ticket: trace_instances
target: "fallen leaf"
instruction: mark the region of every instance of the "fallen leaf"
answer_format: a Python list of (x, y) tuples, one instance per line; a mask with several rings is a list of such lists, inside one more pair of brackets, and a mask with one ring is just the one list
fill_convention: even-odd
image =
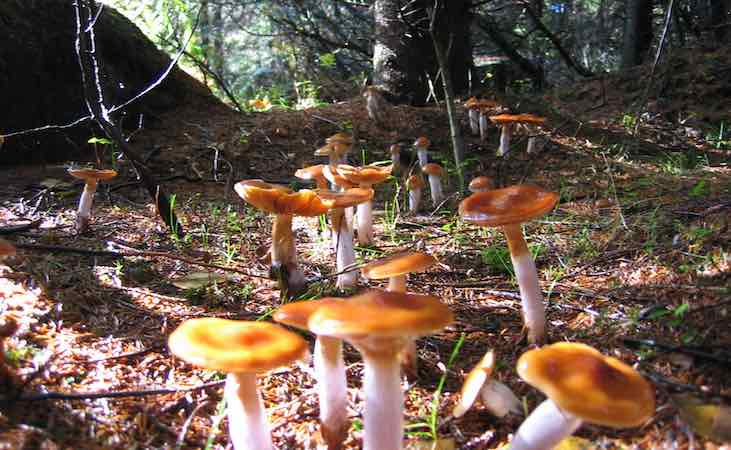
[(731, 408), (725, 405), (705, 404), (701, 400), (689, 395), (676, 395), (671, 398), (676, 405), (681, 419), (687, 423), (694, 432), (703, 437), (722, 442), (731, 442)]

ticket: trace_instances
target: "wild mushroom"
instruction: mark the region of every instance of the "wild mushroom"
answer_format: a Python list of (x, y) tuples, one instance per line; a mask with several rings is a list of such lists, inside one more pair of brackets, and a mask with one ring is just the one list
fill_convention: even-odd
[(444, 170), (439, 164), (433, 163), (428, 163), (422, 167), (422, 170), (428, 177), (430, 187), (430, 191), (433, 204), (436, 208), (444, 199), (444, 196), (441, 183), (441, 179), (444, 175)]
[(336, 255), (336, 269), (338, 274), (336, 288), (343, 289), (355, 287), (357, 280), (357, 270), (346, 270), (355, 266), (355, 257), (352, 228), (346, 222), (344, 209), (371, 200), (375, 191), (371, 189), (353, 188), (342, 192), (317, 190), (318, 195), (332, 204), (331, 221), (334, 232)]
[(113, 170), (103, 170), (88, 168), (69, 168), (68, 172), (72, 177), (83, 180), (86, 183), (80, 199), (77, 213), (76, 226), (76, 230), (80, 233), (87, 230), (91, 216), (91, 209), (95, 192), (99, 182), (108, 180), (116, 176), (117, 172)]
[(409, 177), (406, 184), (406, 188), (408, 192), (409, 206), (409, 212), (413, 214), (419, 213), (418, 212), (422, 196), (422, 192), (426, 185), (421, 176), (416, 174)]
[[(316, 334), (313, 358), (315, 379), (316, 377), (319, 402), (321, 432), (329, 450), (334, 450), (342, 448), (348, 430), (347, 397), (347, 386), (346, 371), (342, 351), (342, 339)], [(273, 317), (274, 321), (309, 331), (308, 322), (311, 315), (320, 307), (337, 302), (342, 302), (342, 299), (328, 298), (319, 300), (302, 301), (287, 304), (280, 307)]]
[(403, 437), (403, 394), (400, 381), (399, 354), (407, 343), (416, 337), (436, 332), (453, 322), (452, 311), (435, 297), (429, 296), (373, 290), (360, 295), (348, 298), (344, 302), (321, 307), (309, 318), (308, 325), (312, 332), (347, 340), (361, 352), (364, 362), (364, 377), (363, 386), (365, 401), (363, 419), (364, 429), (363, 450), (401, 450)]
[[(331, 184), (333, 191), (342, 191), (353, 188), (357, 186), (349, 181), (338, 173), (336, 169), (337, 165), (328, 165), (323, 168), (323, 174), (325, 177)], [(355, 213), (353, 207), (348, 207), (343, 209), (346, 223), (351, 233), (353, 232), (354, 217)], [(337, 248), (337, 231), (333, 226), (332, 242), (333, 248)]]
[[(376, 184), (380, 183), (386, 180), (391, 175), (392, 166), (367, 166), (357, 167), (341, 164), (336, 167), (336, 172), (348, 181), (364, 189), (370, 189)], [(358, 240), (359, 244), (364, 245), (370, 244), (373, 239), (373, 218), (372, 201), (369, 201), (358, 204), (356, 213), (358, 229)]]
[(256, 375), (290, 363), (303, 357), (307, 350), (307, 342), (298, 335), (271, 323), (238, 321), (216, 318), (199, 318), (185, 321), (169, 336), (168, 345), (173, 354), (191, 364), (204, 368), (228, 373), (224, 393), (228, 408), (229, 432), (235, 450), (272, 450), (273, 446), (264, 408), (256, 383)]
[(602, 355), (599, 351), (585, 344), (562, 342), (525, 352), (517, 363), (517, 372), (525, 381), (543, 392), (549, 397), (536, 408), (518, 429), (511, 443), (510, 450), (541, 450), (553, 448), (564, 438), (569, 436), (585, 422), (616, 428), (637, 427), (647, 421), (655, 412), (655, 390), (639, 373), (623, 362), (615, 358)]
[(516, 185), (505, 188), (472, 194), (460, 203), (459, 211), (463, 220), (487, 227), (501, 227), (506, 237), (516, 278), (518, 283), (522, 301), (522, 309), (529, 342), (533, 344), (541, 344), (545, 337), (545, 311), (535, 263), (529, 251), (520, 224), (541, 216), (552, 210), (559, 198), (558, 194), (530, 185)]
[(429, 160), (428, 155), (428, 149), (430, 142), (428, 138), (424, 136), (420, 136), (422, 137), (417, 138), (413, 144), (414, 148), (416, 149), (419, 162), (420, 166), (423, 167), (428, 164)]
[(495, 354), (491, 349), (484, 356), (478, 364), (469, 372), (462, 386), (460, 398), (451, 414), (456, 418), (463, 416), (480, 396), (484, 407), (499, 419), (510, 413), (522, 415), (521, 403), (509, 387), (491, 377), (495, 364)]
[(509, 152), (510, 142), (512, 131), (516, 124), (533, 124), (538, 125), (544, 123), (546, 119), (530, 114), (502, 114), (494, 116), (490, 116), (489, 119), (502, 127), (500, 139), (500, 145), (498, 151), (498, 156), (503, 156)]
[(480, 130), (479, 129), (479, 114), (478, 99), (475, 97), (471, 97), (465, 102), (464, 106), (468, 111), (468, 115), (470, 128), (472, 135), (478, 135)]
[(472, 180), (469, 184), (468, 188), (472, 193), (481, 192), (485, 192), (493, 189), (494, 185), (492, 178), (485, 176), (478, 176)]
[[(363, 276), (369, 279), (389, 279), (387, 290), (393, 292), (406, 292), (406, 278), (408, 273), (420, 272), (437, 263), (436, 258), (421, 252), (409, 251), (391, 255), (366, 264), (362, 269)], [(402, 353), (401, 360), (402, 369), (409, 380), (416, 380), (418, 376), (418, 364), (416, 342), (412, 339), (406, 346)]]
[(332, 203), (317, 196), (316, 192), (309, 190), (301, 190), (297, 192), (293, 192), (286, 187), (267, 183), (261, 180), (245, 180), (235, 184), (234, 188), (238, 195), (246, 202), (259, 209), (274, 214), (272, 233), (271, 256), (271, 276), (278, 280), (282, 298), (289, 298), (297, 296), (304, 290), (306, 283), (305, 277), (297, 261), (295, 241), (292, 229), (292, 222), (293, 216), (317, 216), (325, 213), (331, 208)]
[(295, 177), (306, 180), (311, 180), (315, 181), (317, 189), (328, 189), (328, 181), (323, 173), (323, 169), (326, 165), (320, 164), (311, 166), (299, 169), (295, 173)]

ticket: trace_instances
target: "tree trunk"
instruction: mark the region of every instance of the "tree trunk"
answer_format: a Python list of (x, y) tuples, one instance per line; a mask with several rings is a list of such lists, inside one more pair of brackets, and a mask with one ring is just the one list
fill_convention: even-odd
[(213, 54), (211, 64), (213, 69), (218, 75), (220, 77), (225, 80), (224, 73), (225, 68), (224, 59), (224, 32), (223, 7), (220, 3), (214, 6), (214, 13), (212, 23), (212, 27), (214, 31), (213, 42)]
[(713, 31), (714, 37), (717, 44), (727, 43), (731, 34), (731, 0), (710, 0), (710, 27)]
[(652, 22), (652, 14), (653, 4), (652, 0), (627, 0), (627, 7), (623, 40), (622, 67), (626, 68), (641, 64), (646, 57), (651, 46), (653, 37)]
[[(438, 70), (438, 64), (430, 36), (427, 29), (428, 23), (425, 7), (432, 5), (429, 1), (420, 0), (410, 3), (398, 0), (376, 0), (374, 4), (375, 28), (375, 43), (373, 60), (374, 74), (374, 84), (379, 86), (389, 93), (393, 100), (415, 104), (422, 104), (427, 98), (429, 92), (428, 77), (434, 80)], [(450, 74), (454, 85), (455, 93), (466, 92), (468, 85), (468, 70), (471, 65), (471, 44), (469, 38), (469, 24), (471, 17), (468, 13), (467, 0), (451, 0), (442, 12), (437, 23), (437, 35), (443, 48), (448, 48), (451, 33), (453, 43), (449, 53)], [(404, 5), (408, 5), (407, 12), (401, 9)]]

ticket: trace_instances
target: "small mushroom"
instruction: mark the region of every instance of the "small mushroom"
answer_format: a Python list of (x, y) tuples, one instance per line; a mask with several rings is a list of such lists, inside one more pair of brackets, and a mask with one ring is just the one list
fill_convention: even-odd
[(530, 185), (516, 185), (505, 188), (472, 194), (460, 203), (459, 211), (463, 220), (487, 227), (502, 227), (507, 241), (515, 274), (520, 290), (525, 327), (527, 328), (529, 342), (533, 344), (541, 344), (545, 338), (545, 311), (535, 263), (530, 253), (520, 224), (541, 216), (552, 210), (559, 198), (558, 194)]
[[(336, 167), (337, 173), (350, 182), (364, 189), (370, 189), (376, 184), (383, 182), (391, 175), (392, 166), (369, 166), (357, 167), (341, 164)], [(367, 201), (357, 205), (357, 210), (356, 214), (358, 229), (358, 240), (359, 244), (364, 245), (370, 244), (373, 239), (373, 218), (372, 201)]]
[(418, 213), (421, 201), (423, 189), (426, 187), (425, 183), (420, 175), (416, 174), (409, 177), (407, 181), (406, 186), (408, 193), (409, 205), (409, 209), (410, 213), (414, 214)]
[(302, 358), (307, 353), (307, 342), (298, 335), (271, 323), (238, 321), (216, 318), (199, 318), (185, 321), (169, 336), (168, 345), (173, 354), (191, 364), (204, 368), (228, 373), (224, 393), (227, 404), (230, 437), (235, 450), (273, 450), (271, 436), (262, 400), (256, 386), (256, 374), (266, 372)]
[(441, 179), (444, 175), (444, 170), (439, 164), (433, 163), (429, 163), (423, 166), (422, 170), (428, 177), (430, 187), (430, 191), (433, 204), (436, 208), (444, 199), (444, 196), (442, 188)]
[(498, 156), (504, 156), (509, 152), (510, 140), (513, 128), (518, 124), (526, 124), (539, 125), (545, 123), (545, 118), (540, 117), (530, 114), (501, 114), (494, 116), (490, 116), (489, 119), (502, 127), (500, 139), (500, 145), (498, 151)]
[(428, 149), (430, 142), (428, 138), (424, 136), (420, 136), (422, 137), (417, 138), (413, 144), (414, 148), (416, 149), (419, 162), (420, 166), (423, 167), (428, 164), (429, 160), (428, 155)]
[(77, 232), (81, 233), (85, 231), (88, 227), (91, 216), (91, 209), (95, 192), (99, 182), (108, 180), (116, 176), (117, 172), (113, 170), (102, 170), (87, 168), (69, 168), (68, 173), (73, 177), (85, 181), (85, 186), (81, 196), (77, 212), (76, 227)]
[(479, 115), (478, 99), (475, 97), (471, 97), (465, 102), (464, 106), (468, 109), (469, 124), (472, 135), (478, 135), (480, 130), (479, 127)]
[(494, 185), (492, 178), (485, 176), (479, 176), (470, 181), (468, 188), (472, 193), (481, 192), (485, 192), (493, 189)]
[(352, 230), (345, 219), (345, 209), (371, 200), (374, 194), (373, 189), (354, 188), (341, 192), (317, 190), (317, 195), (331, 203), (331, 221), (334, 232), (336, 255), (336, 269), (338, 274), (336, 288), (343, 289), (355, 287), (357, 280), (357, 270), (346, 270), (355, 266), (355, 255)]
[(548, 396), (529, 416), (518, 429), (511, 443), (510, 450), (542, 450), (552, 448), (579, 428), (583, 422), (616, 428), (638, 427), (651, 418), (655, 411), (655, 390), (638, 372), (618, 359), (602, 355), (599, 351), (585, 344), (562, 342), (525, 352), (517, 362), (517, 371), (521, 378)]
[(432, 296), (410, 294), (373, 290), (360, 295), (348, 298), (343, 303), (335, 303), (318, 308), (308, 321), (308, 327), (315, 333), (347, 340), (362, 353), (364, 364), (364, 377), (363, 386), (365, 401), (363, 417), (364, 429), (363, 450), (401, 450), (403, 443), (403, 394), (400, 381), (399, 354), (410, 340), (441, 330), (453, 321), (453, 316), (448, 307)]
[[(319, 400), (320, 419), (323, 437), (327, 445), (328, 450), (336, 450), (342, 448), (348, 430), (347, 397), (347, 384), (346, 371), (342, 351), (342, 339), (321, 335), (316, 335), (313, 358), (314, 368)], [(342, 299), (330, 298), (326, 299), (295, 302), (284, 305), (274, 314), (273, 319), (278, 322), (309, 331), (308, 320), (317, 309), (333, 302), (342, 302)]]
[(501, 418), (510, 413), (522, 416), (521, 403), (509, 387), (491, 377), (495, 363), (495, 353), (490, 349), (481, 360), (466, 377), (461, 390), (460, 400), (456, 404), (452, 414), (456, 418), (463, 416), (480, 397), (485, 408), (497, 417)]
[(271, 256), (271, 275), (278, 280), (282, 298), (290, 298), (298, 295), (305, 290), (305, 277), (297, 261), (295, 241), (292, 229), (292, 222), (293, 216), (317, 216), (325, 213), (331, 208), (332, 203), (326, 200), (322, 200), (313, 190), (301, 190), (295, 193), (283, 186), (275, 185), (259, 180), (245, 180), (235, 184), (234, 188), (237, 193), (244, 201), (261, 210), (274, 214), (272, 233)]

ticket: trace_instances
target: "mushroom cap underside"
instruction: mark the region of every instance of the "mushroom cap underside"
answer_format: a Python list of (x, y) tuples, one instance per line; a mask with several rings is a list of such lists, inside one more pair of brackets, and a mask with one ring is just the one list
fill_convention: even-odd
[(421, 271), (437, 263), (437, 259), (432, 256), (421, 252), (410, 251), (395, 254), (366, 264), (362, 269), (363, 276), (370, 279), (382, 279), (406, 274), (408, 273)]

